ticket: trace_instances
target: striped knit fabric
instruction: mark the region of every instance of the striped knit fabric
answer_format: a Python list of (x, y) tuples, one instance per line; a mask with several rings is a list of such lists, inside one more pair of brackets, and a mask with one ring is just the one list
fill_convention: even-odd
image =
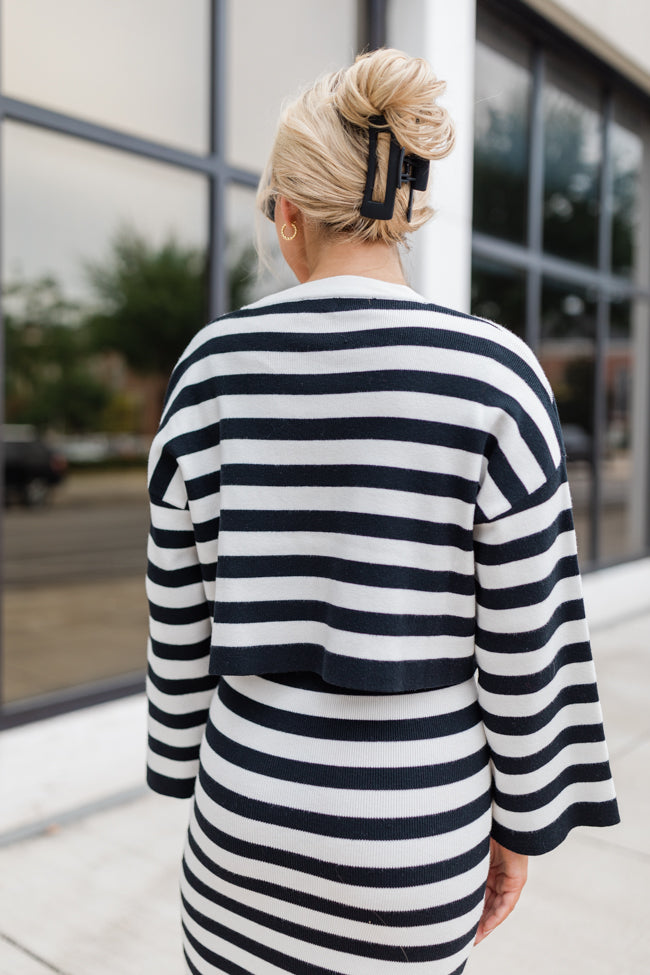
[(202, 330), (184, 353), (171, 378), (164, 414), (150, 455), (151, 532), (148, 583), (150, 605), (148, 782), (159, 793), (186, 797), (194, 793), (201, 741), (219, 677), (311, 671), (330, 686), (382, 695), (465, 684), (478, 667), (478, 698), (491, 759), (493, 834), (505, 847), (534, 854), (552, 849), (577, 824), (608, 825), (618, 821), (582, 599), (570, 500), (557, 411), (547, 379), (529, 348), (500, 325), (427, 303), (408, 288), (343, 276), (302, 285), (220, 319)]
[(376, 696), (339, 693), (315, 675), (297, 674), (268, 677), (223, 677), (211, 705), (183, 860), (181, 883), (184, 945), (189, 971), (198, 975), (291, 972), (309, 975), (392, 975), (408, 962), (425, 975), (455, 975), (464, 969), (482, 909), (489, 856), (491, 781), (487, 749), (474, 680), (431, 691)]

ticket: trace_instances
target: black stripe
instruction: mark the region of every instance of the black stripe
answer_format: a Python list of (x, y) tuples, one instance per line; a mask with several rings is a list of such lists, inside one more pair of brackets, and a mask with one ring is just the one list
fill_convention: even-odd
[(573, 554), (559, 559), (551, 571), (545, 578), (529, 583), (501, 588), (484, 588), (477, 581), (476, 590), (476, 601), (483, 607), (491, 610), (516, 608), (535, 605), (544, 601), (552, 592), (560, 580), (579, 576), (577, 556)]
[(220, 530), (220, 518), (217, 516), (204, 522), (194, 522), (194, 532), (197, 543), (210, 542), (218, 538)]
[(150, 526), (150, 536), (158, 548), (163, 549), (177, 549), (193, 547), (195, 542), (194, 532), (190, 530), (172, 530), (159, 528), (152, 524)]
[[(192, 478), (186, 479), (185, 483), (187, 494), (189, 500), (199, 500), (210, 495), (219, 495), (221, 487), (221, 471), (217, 470)], [(218, 496), (212, 503), (218, 503)]]
[[(221, 955), (208, 949), (192, 935), (183, 918), (182, 925), (184, 936), (187, 941), (210, 967), (209, 975), (213, 975), (214, 972), (223, 972), (227, 975), (251, 975), (249, 970), (245, 969)], [(184, 959), (192, 975), (206, 975), (205, 971), (199, 970), (190, 959), (184, 943), (183, 947)], [(312, 975), (306, 969), (304, 975)], [(320, 973), (312, 973), (316, 975)]]
[(453, 735), (474, 728), (481, 719), (481, 711), (476, 701), (461, 709), (444, 714), (417, 718), (413, 717), (381, 721), (375, 720), (328, 718), (282, 710), (258, 702), (239, 693), (226, 680), (220, 681), (218, 692), (220, 700), (229, 710), (248, 721), (265, 727), (311, 738), (320, 738), (335, 741), (397, 741), (424, 740)]
[(149, 602), (149, 613), (151, 620), (164, 624), (181, 626), (184, 625), (189, 625), (210, 619), (210, 614), (208, 605), (205, 600), (197, 604), (178, 607), (172, 606), (159, 606), (150, 599)]
[[(506, 391), (475, 377), (449, 374), (421, 369), (377, 369), (370, 370), (328, 373), (303, 373), (247, 372), (239, 374), (210, 376), (198, 383), (181, 388), (161, 424), (161, 431), (177, 411), (225, 396), (257, 395), (274, 396), (311, 395), (316, 396), (384, 392), (404, 392), (433, 394), (498, 408), (509, 415), (517, 418), (522, 436), (544, 470), (555, 468), (547, 441), (532, 418), (522, 411), (521, 404)], [(553, 419), (552, 410), (548, 415)]]
[(170, 745), (160, 740), (155, 738), (150, 734), (148, 737), (148, 747), (150, 751), (161, 756), (172, 760), (184, 762), (198, 760), (199, 754), (200, 744), (182, 747)]
[(505, 756), (493, 753), (492, 758), (493, 764), (498, 771), (511, 775), (526, 774), (539, 770), (549, 763), (556, 755), (569, 746), (575, 744), (601, 742), (605, 741), (604, 730), (602, 724), (584, 725), (580, 724), (563, 729), (552, 742), (539, 751), (530, 755), (516, 756)]
[(197, 660), (203, 657), (208, 657), (210, 652), (209, 643), (209, 638), (197, 642), (192, 644), (185, 643), (181, 644), (168, 644), (151, 638), (152, 651), (154, 658), (159, 658), (167, 660), (176, 660), (180, 661)]
[[(370, 924), (382, 923), (388, 926), (411, 927), (450, 921), (472, 910), (483, 898), (485, 888), (484, 884), (467, 896), (451, 902), (415, 910), (384, 910), (380, 913), (374, 910), (338, 902), (294, 887), (289, 888), (273, 882), (260, 880), (242, 873), (229, 871), (209, 857), (195, 838), (190, 827), (188, 835), (188, 844), (198, 861), (219, 880), (308, 909), (332, 916)], [(488, 854), (487, 842), (483, 842), (480, 846), (483, 851), (483, 860)], [(304, 882), (310, 885), (310, 879), (306, 877)], [(337, 865), (331, 865), (334, 871)]]
[(610, 777), (609, 762), (594, 763), (572, 765), (565, 768), (550, 782), (545, 786), (532, 792), (523, 794), (513, 794), (505, 793), (495, 786), (493, 796), (495, 803), (503, 809), (521, 813), (526, 813), (538, 810), (549, 804), (568, 786), (578, 783), (591, 783), (601, 781), (607, 781)]
[(592, 658), (589, 642), (584, 642), (564, 645), (560, 648), (551, 662), (541, 670), (534, 673), (518, 675), (507, 674), (503, 675), (486, 672), (484, 668), (480, 670), (478, 678), (479, 686), (490, 693), (508, 695), (532, 694), (542, 690), (552, 681), (563, 666), (576, 663), (591, 662)]
[[(460, 951), (473, 936), (474, 930), (453, 940), (432, 945), (401, 946), (373, 942), (336, 934), (332, 931), (323, 931), (252, 907), (242, 901), (235, 900), (208, 886), (195, 875), (184, 860), (183, 871), (188, 884), (202, 897), (223, 909), (285, 936), (310, 944), (360, 957), (389, 961), (406, 961), (417, 962), (439, 960)], [(190, 915), (207, 930), (219, 937), (250, 950), (251, 939), (197, 910), (183, 897), (184, 906)], [(276, 949), (272, 949), (255, 942), (255, 954), (269, 959), (280, 954)], [(293, 959), (293, 963), (303, 966), (304, 962), (300, 959)]]
[(204, 791), (218, 805), (243, 818), (323, 836), (359, 840), (378, 840), (389, 842), (435, 836), (464, 827), (478, 819), (491, 805), (491, 792), (487, 791), (475, 799), (452, 810), (410, 817), (397, 817), (381, 820), (371, 820), (358, 817), (327, 814), (278, 805), (238, 794), (212, 779), (202, 765), (199, 770), (199, 780)]
[(167, 588), (178, 588), (204, 582), (201, 567), (198, 563), (174, 569), (164, 569), (149, 560), (147, 566), (147, 575), (151, 582)]
[(514, 852), (526, 855), (539, 855), (551, 851), (563, 842), (569, 832), (577, 826), (594, 826), (603, 827), (618, 824), (620, 820), (616, 799), (600, 802), (583, 802), (575, 803), (565, 810), (556, 821), (543, 828), (537, 828), (529, 833), (510, 829), (495, 821), (492, 827), (492, 835), (497, 842)]
[(228, 439), (239, 440), (244, 439), (302, 441), (359, 439), (358, 440), (388, 440), (404, 443), (416, 443), (458, 449), (477, 454), (483, 454), (488, 436), (485, 431), (447, 422), (404, 417), (378, 416), (334, 416), (321, 418), (256, 417), (252, 418), (226, 417), (221, 420), (221, 436), (224, 441)]
[(486, 728), (493, 732), (511, 736), (528, 735), (543, 729), (560, 710), (575, 704), (585, 704), (598, 702), (598, 694), (596, 684), (573, 685), (562, 689), (551, 703), (537, 713), (520, 716), (501, 716), (490, 713), (483, 709), (483, 720)]
[[(431, 313), (470, 320), (503, 332), (495, 323), (434, 304), (384, 299), (327, 298), (275, 303), (256, 308), (242, 309), (221, 317), (220, 322), (243, 320), (251, 317), (280, 316), (316, 315), (357, 311), (388, 310), (420, 312), (425, 324), (400, 325), (374, 329), (328, 331), (321, 326), (318, 332), (299, 332), (294, 328), (277, 332), (230, 332), (209, 338), (182, 359), (176, 367), (167, 391), (166, 402), (181, 378), (190, 367), (207, 356), (237, 351), (261, 351), (284, 352), (329, 351), (375, 347), (405, 346), (443, 348), (476, 354), (500, 362), (519, 375), (534, 389), (543, 402), (548, 399), (548, 393), (535, 372), (522, 357), (490, 337), (474, 336), (455, 328), (431, 324)], [(416, 322), (419, 316), (411, 315)]]
[(293, 760), (253, 749), (231, 739), (216, 729), (212, 722), (208, 720), (206, 738), (214, 752), (229, 763), (258, 774), (291, 782), (329, 788), (376, 791), (381, 790), (412, 790), (452, 784), (466, 779), (486, 768), (489, 758), (487, 745), (472, 754), (456, 760), (432, 765), (391, 767), (353, 767)]
[(200, 812), (200, 793), (193, 811), (199, 828), (212, 843), (228, 852), (241, 857), (283, 867), (308, 875), (339, 883), (349, 884), (355, 886), (394, 889), (445, 882), (473, 869), (481, 863), (489, 853), (489, 837), (483, 838), (476, 846), (454, 857), (407, 867), (364, 867), (324, 860), (315, 857), (244, 840), (226, 833)]
[(245, 464), (224, 464), (221, 473), (221, 485), (259, 485), (267, 487), (284, 486), (351, 487), (363, 487), (393, 490), (453, 499), (473, 505), (476, 494), (476, 481), (462, 477), (419, 470), (370, 464), (256, 464)]
[[(574, 530), (572, 513), (569, 509), (565, 509), (545, 528), (531, 533), (511, 541), (498, 544), (487, 544), (477, 540), (474, 545), (476, 562), (483, 566), (500, 566), (526, 558), (532, 558), (548, 551), (555, 542), (560, 534)], [(531, 509), (531, 518), (534, 524), (534, 511)]]
[(177, 461), (167, 448), (162, 451), (154, 469), (151, 473), (149, 479), (149, 492), (152, 502), (166, 507), (167, 505), (162, 499), (168, 488), (170, 482), (174, 476), (177, 470)]
[(244, 531), (277, 532), (295, 531), (304, 532), (338, 533), (361, 536), (403, 540), (438, 546), (450, 546), (471, 552), (472, 538), (466, 530), (454, 524), (438, 523), (405, 517), (332, 510), (311, 510), (229, 509), (223, 511), (221, 517), (221, 531), (226, 532)]
[(147, 670), (147, 675), (153, 685), (162, 693), (175, 696), (198, 693), (203, 691), (212, 690), (216, 687), (217, 679), (214, 675), (206, 674), (202, 676), (184, 679), (173, 678), (165, 679), (156, 674), (150, 665)]
[(392, 564), (361, 562), (337, 557), (310, 555), (233, 556), (220, 555), (217, 566), (217, 576), (223, 578), (260, 578), (286, 576), (318, 577), (375, 587), (468, 595), (473, 595), (475, 584), (474, 575), (450, 571), (439, 571)]
[(237, 646), (212, 646), (210, 672), (216, 674), (241, 676), (260, 673), (285, 673), (292, 670), (302, 671), (306, 668), (318, 674), (328, 683), (343, 688), (360, 688), (363, 692), (398, 693), (445, 687), (463, 683), (473, 676), (476, 665), (471, 652), (471, 641), (468, 637), (468, 653), (455, 658), (435, 657), (401, 660), (361, 659), (342, 653), (331, 652), (321, 644), (302, 643)]
[(152, 718), (165, 727), (173, 729), (183, 729), (204, 727), (206, 723), (209, 709), (207, 707), (197, 710), (176, 714), (163, 711), (159, 708), (149, 699), (148, 706), (148, 712), (151, 718)]
[[(494, 653), (511, 653), (528, 652), (539, 650), (548, 645), (558, 628), (566, 622), (585, 619), (584, 605), (581, 597), (560, 604), (542, 626), (525, 631), (515, 633), (493, 632), (478, 625), (476, 629), (475, 640), (477, 648)], [(536, 620), (531, 610), (532, 618), (530, 622), (534, 624)]]
[[(252, 600), (244, 602), (229, 602), (218, 599), (215, 606), (215, 624), (245, 624), (306, 620), (320, 622), (335, 630), (373, 635), (400, 636), (441, 636), (468, 637), (473, 636), (475, 624), (474, 618), (437, 614), (383, 613), (349, 609), (321, 600), (298, 599), (292, 600)], [(170, 620), (181, 613), (177, 610), (169, 610)], [(188, 617), (184, 622), (194, 621)]]
[(193, 795), (195, 782), (195, 777), (187, 778), (172, 778), (161, 774), (148, 767), (146, 773), (146, 777), (147, 785), (155, 792), (166, 796), (185, 799), (189, 798)]

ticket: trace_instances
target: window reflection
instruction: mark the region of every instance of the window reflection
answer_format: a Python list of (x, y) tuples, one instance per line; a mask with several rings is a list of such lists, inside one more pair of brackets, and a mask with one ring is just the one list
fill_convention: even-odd
[(595, 265), (597, 261), (598, 224), (599, 204), (598, 200), (601, 153), (601, 121), (599, 113), (572, 94), (553, 83), (548, 83), (544, 92), (544, 189), (543, 238), (545, 251), (579, 262)]
[(503, 325), (524, 339), (525, 333), (525, 288), (526, 284), (525, 273), (509, 266), (483, 260), (475, 257), (472, 265), (471, 314), (489, 319)]
[[(228, 7), (227, 155), (230, 163), (256, 172), (263, 168), (271, 147), (282, 103), (312, 82), (316, 75), (344, 67), (355, 59), (357, 41), (357, 0), (328, 0), (327, 5), (310, 4), (300, 0), (276, 0), (272, 3), (262, 3), (258, 0), (230, 0)], [(279, 25), (288, 25), (292, 42), (288, 52), (269, 40), (283, 36)]]
[(200, 152), (208, 151), (209, 115), (209, 0), (194, 0), (190, 3), (173, 0), (130, 0), (126, 3), (94, 0), (2, 0), (2, 83), (4, 94), (168, 144)]
[(643, 142), (639, 135), (614, 122), (611, 127), (612, 199), (612, 268), (615, 272), (631, 276), (633, 274), (638, 243), (639, 221), (640, 186), (643, 157)]
[(600, 514), (601, 557), (610, 559), (633, 555), (643, 550), (643, 540), (639, 527), (639, 514), (635, 506), (635, 499), (643, 496), (644, 474), (639, 447), (639, 437), (647, 436), (647, 416), (643, 414), (643, 403), (637, 397), (637, 384), (644, 381), (644, 376), (639, 374), (639, 366), (642, 361), (643, 332), (647, 327), (647, 303), (618, 299), (611, 303), (610, 336), (605, 359), (606, 408), (605, 425), (605, 449), (601, 467), (602, 485), (602, 506)]
[(564, 437), (580, 557), (583, 562), (591, 557), (589, 523), (591, 494), (593, 481), (593, 446), (594, 422), (596, 296), (579, 288), (548, 279), (543, 282), (542, 297), (542, 331), (539, 358), (553, 389), (557, 404)]
[[(4, 527), (4, 697), (9, 701), (145, 669), (146, 611), (142, 582), (148, 518), (145, 463), (170, 371), (185, 344), (206, 319), (205, 271), (207, 191), (202, 177), (17, 124), (6, 124), (3, 151), (3, 204), (5, 219), (3, 307), (7, 342), (6, 412), (15, 484), (38, 455), (40, 484), (11, 492)], [(59, 483), (48, 482), (48, 455), (66, 459)]]
[(476, 46), (475, 77), (475, 126), (473, 220), (475, 229), (514, 241), (524, 241), (526, 233), (528, 170), (528, 126), (530, 87), (530, 71), (479, 40)]

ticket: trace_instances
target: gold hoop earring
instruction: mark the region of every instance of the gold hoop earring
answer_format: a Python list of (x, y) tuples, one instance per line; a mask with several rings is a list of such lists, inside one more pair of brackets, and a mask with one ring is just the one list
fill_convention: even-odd
[(293, 229), (293, 232), (291, 236), (287, 236), (285, 233), (286, 223), (283, 224), (280, 231), (282, 238), (286, 241), (292, 241), (296, 237), (298, 230), (297, 226), (294, 221), (290, 223)]

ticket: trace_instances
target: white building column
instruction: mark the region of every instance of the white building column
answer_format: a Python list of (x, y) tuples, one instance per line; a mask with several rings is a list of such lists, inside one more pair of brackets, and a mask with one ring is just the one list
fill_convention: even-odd
[(414, 235), (411, 252), (406, 261), (409, 281), (415, 289), (436, 303), (462, 311), (470, 311), (473, 152), (474, 77), (476, 0), (390, 0), (388, 8), (387, 44), (428, 61), (437, 77), (447, 82), (447, 89), (440, 101), (448, 110), (456, 126), (456, 143), (452, 153), (445, 159), (431, 164), (431, 204), (436, 212), (432, 220)]

